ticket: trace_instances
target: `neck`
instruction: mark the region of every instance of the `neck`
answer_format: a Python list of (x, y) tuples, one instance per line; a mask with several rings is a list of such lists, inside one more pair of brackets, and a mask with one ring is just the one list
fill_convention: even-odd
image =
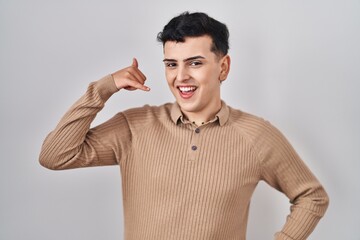
[(189, 121), (194, 123), (198, 126), (202, 125), (205, 123), (210, 121), (214, 119), (217, 113), (220, 111), (221, 107), (221, 100), (212, 105), (215, 105), (213, 106), (209, 106), (208, 108), (204, 109), (200, 112), (183, 112), (183, 113)]

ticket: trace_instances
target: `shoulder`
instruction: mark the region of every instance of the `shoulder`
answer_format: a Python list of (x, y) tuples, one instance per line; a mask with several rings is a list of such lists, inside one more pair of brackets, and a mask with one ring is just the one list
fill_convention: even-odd
[(229, 106), (229, 124), (236, 128), (239, 128), (245, 131), (252, 131), (261, 130), (264, 128), (266, 128), (269, 123), (268, 121), (261, 117), (238, 109), (233, 108)]
[(230, 108), (229, 122), (232, 126), (232, 127), (252, 144), (254, 148), (260, 151), (264, 151), (264, 149), (268, 149), (281, 148), (285, 146), (289, 145), (288, 141), (278, 128), (277, 128), (269, 121), (261, 117), (245, 112), (232, 108)]
[(131, 125), (141, 125), (143, 126), (149, 124), (155, 123), (161, 121), (168, 121), (170, 118), (170, 113), (173, 103), (165, 103), (165, 104), (157, 106), (147, 105), (141, 106), (143, 107), (132, 108), (124, 111), (123, 114), (127, 120), (130, 126)]
[(229, 108), (229, 125), (236, 131), (244, 137), (249, 141), (254, 144), (261, 142), (265, 136), (269, 140), (271, 141), (271, 136), (279, 135), (279, 131), (267, 120), (262, 117), (243, 111), (230, 107)]

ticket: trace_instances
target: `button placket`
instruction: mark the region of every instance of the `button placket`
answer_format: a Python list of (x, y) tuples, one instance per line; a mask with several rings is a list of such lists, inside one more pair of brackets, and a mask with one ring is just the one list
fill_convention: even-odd
[(189, 148), (189, 160), (193, 161), (197, 159), (199, 155), (199, 145), (200, 141), (199, 141), (201, 130), (199, 127), (194, 128), (196, 129), (192, 129), (192, 133)]

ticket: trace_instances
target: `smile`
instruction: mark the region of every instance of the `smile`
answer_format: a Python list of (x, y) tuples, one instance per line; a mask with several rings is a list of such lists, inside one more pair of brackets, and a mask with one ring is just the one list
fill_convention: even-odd
[(195, 91), (197, 88), (197, 87), (192, 86), (190, 87), (178, 87), (178, 88), (182, 93), (186, 93)]
[(192, 97), (197, 89), (197, 87), (193, 86), (180, 86), (178, 87), (180, 94), (180, 96), (184, 99), (188, 99)]

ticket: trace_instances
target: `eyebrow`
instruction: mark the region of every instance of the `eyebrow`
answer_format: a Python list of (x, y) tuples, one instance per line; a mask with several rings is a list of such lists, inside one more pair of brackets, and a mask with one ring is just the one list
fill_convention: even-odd
[[(195, 56), (184, 59), (183, 62), (185, 62), (197, 59), (205, 59), (205, 57), (198, 55), (199, 56)], [(164, 59), (163, 62), (177, 62), (177, 60), (175, 59)]]

